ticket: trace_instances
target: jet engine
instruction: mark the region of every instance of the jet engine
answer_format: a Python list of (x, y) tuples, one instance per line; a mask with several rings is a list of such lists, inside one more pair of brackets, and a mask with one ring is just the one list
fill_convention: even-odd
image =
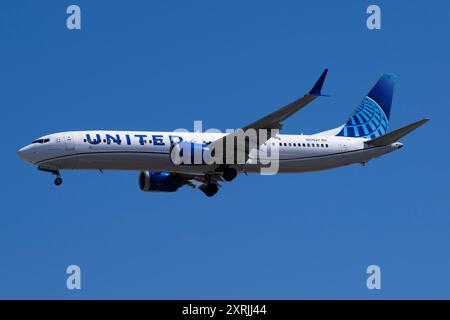
[(173, 174), (166, 172), (162, 172), (142, 171), (139, 176), (139, 186), (142, 191), (151, 192), (173, 192), (178, 190), (183, 185), (183, 181), (177, 176)]

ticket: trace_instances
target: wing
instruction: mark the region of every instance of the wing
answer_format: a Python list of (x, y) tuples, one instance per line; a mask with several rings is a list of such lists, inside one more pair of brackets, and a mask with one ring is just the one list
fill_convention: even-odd
[(220, 172), (210, 172), (206, 173), (197, 173), (199, 174), (191, 173), (193, 174), (185, 173), (172, 173), (172, 174), (177, 176), (182, 180), (184, 184), (194, 188), (197, 186), (191, 181), (196, 181), (201, 183), (202, 184), (212, 183), (220, 186), (219, 182), (224, 181)]
[(299, 110), (314, 100), (319, 96), (321, 96), (321, 91), (328, 69), (325, 69), (320, 77), (312, 89), (302, 97), (291, 103), (254, 122), (242, 128), (244, 131), (248, 129), (253, 129), (257, 130), (262, 129), (282, 129), (282, 122), (291, 116)]
[[(244, 132), (250, 129), (254, 129), (257, 133), (259, 130), (282, 129), (282, 122), (314, 100), (319, 96), (322, 96), (321, 91), (328, 69), (325, 69), (311, 90), (302, 97), (291, 103), (250, 124), (243, 127), (242, 129)], [(225, 151), (226, 141), (237, 137), (238, 133), (234, 132), (227, 135), (222, 138), (215, 141), (210, 144), (210, 148), (223, 148)], [(261, 145), (272, 137), (271, 136), (269, 131), (267, 135), (261, 139), (256, 139), (259, 141), (251, 141), (257, 145)], [(246, 159), (250, 150), (247, 150), (243, 144), (235, 146), (235, 150), (246, 152)]]

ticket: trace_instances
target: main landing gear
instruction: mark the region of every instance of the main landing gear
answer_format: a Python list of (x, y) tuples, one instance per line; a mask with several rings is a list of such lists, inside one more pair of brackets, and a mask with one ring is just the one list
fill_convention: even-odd
[(225, 181), (229, 182), (235, 179), (237, 175), (237, 170), (233, 168), (227, 167), (223, 172), (222, 176)]
[(233, 180), (237, 177), (237, 170), (231, 167), (224, 165), (220, 165), (215, 171), (219, 173), (221, 173), (222, 177), (225, 181), (229, 182)]
[[(202, 184), (199, 188), (206, 196), (211, 197), (215, 195), (219, 190), (219, 185), (215, 181), (210, 178), (212, 177), (207, 177), (206, 181)], [(220, 175), (225, 181), (229, 182), (233, 180), (237, 177), (237, 170), (228, 166), (222, 165), (215, 170), (219, 176)]]
[(201, 185), (199, 188), (206, 196), (211, 197), (217, 193), (219, 189), (218, 185), (214, 183), (209, 183), (207, 184)]

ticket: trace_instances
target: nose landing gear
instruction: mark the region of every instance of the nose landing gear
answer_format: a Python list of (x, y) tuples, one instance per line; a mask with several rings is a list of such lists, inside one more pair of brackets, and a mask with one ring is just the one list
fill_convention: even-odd
[(61, 177), (60, 178), (59, 173), (54, 181), (54, 184), (57, 186), (61, 185), (63, 181)]
[(55, 175), (56, 175), (56, 177), (54, 181), (54, 184), (57, 186), (61, 185), (63, 181), (61, 177), (58, 169), (54, 167), (52, 167), (38, 166), (38, 170), (46, 172), (49, 172)]

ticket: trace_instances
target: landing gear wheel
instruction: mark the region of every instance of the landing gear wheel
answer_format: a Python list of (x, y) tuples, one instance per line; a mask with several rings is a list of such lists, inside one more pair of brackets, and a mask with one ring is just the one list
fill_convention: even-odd
[(57, 177), (54, 181), (54, 184), (57, 186), (61, 185), (63, 181), (61, 177)]
[(198, 188), (206, 195), (206, 196), (211, 197), (213, 196), (218, 192), (219, 188), (217, 184), (211, 183), (209, 184), (203, 185)]
[(237, 173), (236, 169), (232, 168), (226, 168), (223, 173), (222, 176), (225, 181), (229, 182), (235, 179), (237, 175)]

